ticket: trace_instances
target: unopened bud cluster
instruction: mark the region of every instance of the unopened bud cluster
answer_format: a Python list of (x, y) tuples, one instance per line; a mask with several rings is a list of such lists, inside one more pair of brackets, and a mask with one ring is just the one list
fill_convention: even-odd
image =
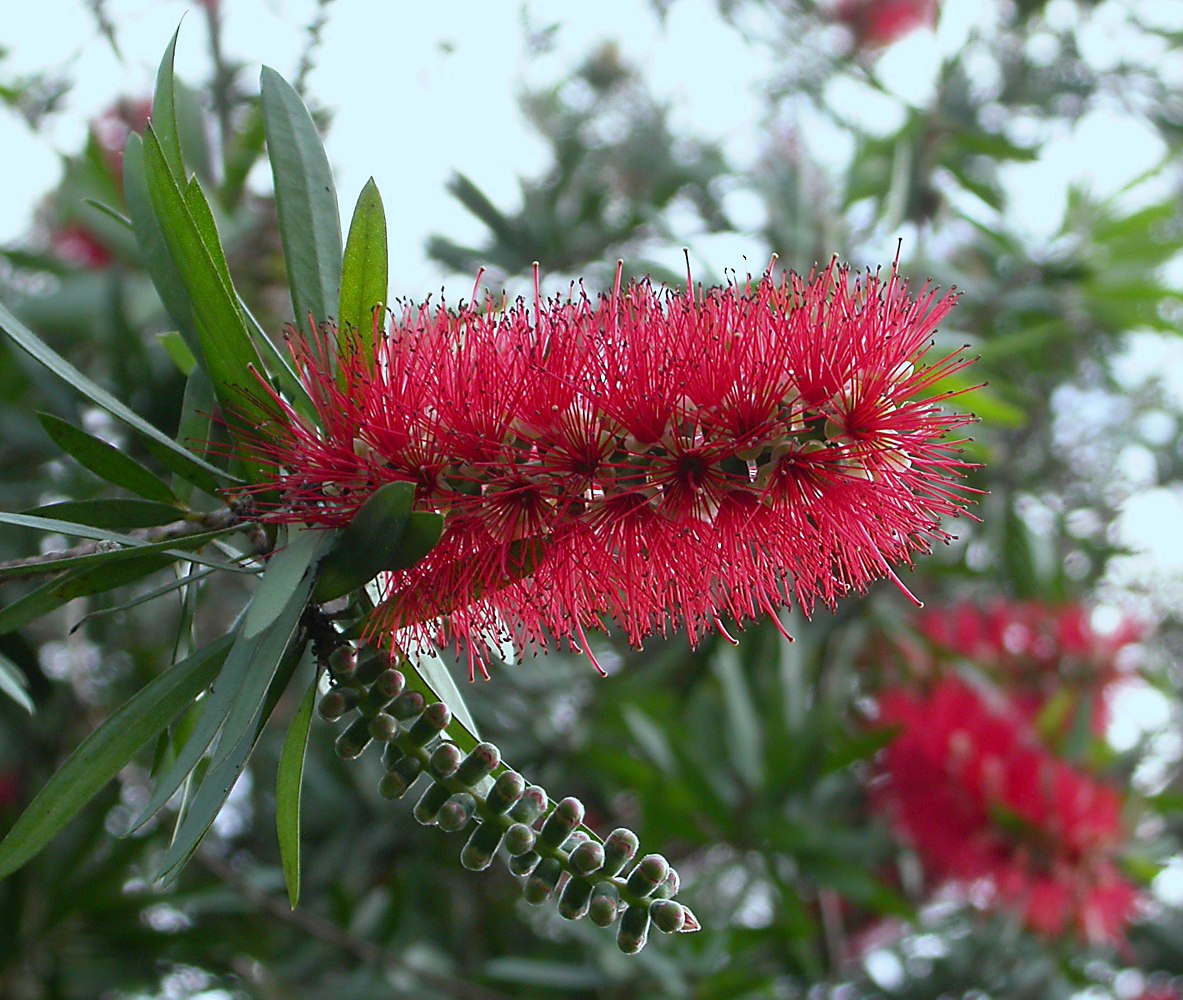
[(418, 691), (406, 690), (405, 678), (387, 654), (370, 649), (361, 658), (352, 646), (341, 645), (323, 660), (334, 685), (320, 698), (319, 713), (327, 721), (345, 723), (334, 745), (339, 757), (355, 760), (373, 743), (380, 745), (384, 772), (378, 787), (384, 798), (401, 799), (426, 774), (413, 814), (417, 822), (468, 836), (459, 856), (463, 866), (477, 872), (489, 867), (500, 850), (507, 859), (508, 869), (521, 879), (524, 900), (535, 905), (557, 898), (559, 915), (571, 921), (585, 917), (605, 928), (619, 921), (616, 940), (621, 950), (632, 955), (644, 948), (651, 926), (665, 933), (697, 931), (699, 922), (687, 907), (673, 898), (679, 890), (679, 875), (659, 853), (639, 857), (639, 841), (634, 832), (620, 827), (601, 842), (582, 826), (585, 806), (573, 796), (552, 804), (546, 791), (503, 764), (498, 747), (482, 741), (466, 754), (443, 734), (453, 718), (444, 702), (428, 703)]

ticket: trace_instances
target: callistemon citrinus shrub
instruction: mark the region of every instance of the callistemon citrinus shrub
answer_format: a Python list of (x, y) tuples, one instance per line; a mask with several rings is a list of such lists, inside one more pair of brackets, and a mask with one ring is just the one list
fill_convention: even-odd
[(899, 730), (883, 754), (872, 800), (916, 851), (931, 881), (989, 885), (997, 902), (1017, 913), (1032, 930), (1049, 935), (1072, 933), (1093, 944), (1119, 942), (1139, 895), (1117, 867), (1127, 836), (1122, 817), (1122, 798), (1116, 789), (1055, 756), (1037, 738), (1020, 709), (996, 691), (993, 699), (955, 676), (945, 676), (926, 692), (900, 688), (883, 694), (879, 702), (879, 723)]
[(281, 497), (274, 518), (330, 526), (346, 524), (379, 486), (399, 480), (415, 484), (417, 507), (448, 514), (439, 546), (412, 569), (388, 574), (375, 629), (399, 648), (453, 646), (483, 671), (489, 648), (525, 651), (564, 643), (587, 650), (586, 631), (613, 621), (635, 647), (647, 636), (684, 628), (692, 643), (727, 620), (743, 622), (795, 602), (807, 612), (886, 576), (946, 535), (941, 518), (962, 512), (967, 492), (958, 481), (965, 464), (949, 434), (969, 418), (943, 409), (934, 386), (967, 363), (958, 353), (925, 362), (935, 329), (955, 300), (926, 285), (914, 296), (896, 273), (857, 276), (836, 263), (804, 279), (792, 274), (707, 289), (664, 290), (641, 280), (594, 299), (575, 289), (567, 297), (459, 306), (407, 305), (395, 311), (386, 332), (347, 342), (335, 372), (324, 363), (324, 345), (291, 338), (296, 368), (317, 413), (312, 421), (281, 400), (291, 423), (274, 429), (274, 444), (261, 447)]

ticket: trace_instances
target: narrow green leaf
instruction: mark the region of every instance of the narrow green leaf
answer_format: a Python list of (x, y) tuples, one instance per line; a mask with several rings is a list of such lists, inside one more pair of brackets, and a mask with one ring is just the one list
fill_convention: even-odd
[[(198, 366), (190, 373), (186, 380), (177, 432), (177, 440), (182, 443), (191, 442), (197, 443), (210, 441), (213, 436), (212, 414), (216, 405), (212, 384), (204, 367)], [(182, 500), (189, 501), (194, 486), (212, 496), (218, 496), (218, 481), (201, 469), (170, 461), (170, 452), (160, 453), (150, 447), (157, 460), (173, 473), (173, 489)]]
[(174, 504), (154, 501), (122, 498), (101, 498), (87, 500), (55, 502), (22, 512), (30, 515), (63, 520), (103, 528), (124, 530), (159, 526), (177, 521), (185, 516), (187, 510)]
[(111, 206), (94, 198), (84, 198), (83, 202), (110, 218), (126, 229), (132, 229), (132, 223), (127, 217)]
[(413, 660), (407, 659), (403, 667), (407, 680), (407, 688), (417, 690), (428, 698), (444, 702), (452, 712), (453, 720), (446, 733), (465, 752), (471, 751), (480, 740), (478, 729), (460, 691), (443, 661), (432, 654), (420, 654)]
[(243, 638), (250, 639), (256, 637), (273, 623), (288, 605), (293, 594), (307, 575), (311, 573), (317, 557), (331, 541), (334, 532), (311, 528), (291, 528), (282, 546), (269, 560), (259, 586), (253, 597), (243, 625)]
[(179, 180), (183, 180), (185, 175), (176, 110), (176, 92), (174, 74), (175, 51), (180, 28), (178, 27), (165, 51), (157, 73), (151, 116), (152, 127), (159, 139), (164, 156), (173, 175)]
[[(253, 372), (265, 370), (251, 339), (228, 277), (224, 254), (216, 236), (208, 206), (195, 183), (183, 193), (168, 168), (159, 142), (150, 125), (145, 135), (144, 150), (149, 193), (173, 261), (179, 271), (193, 305), (193, 312), (205, 366), (229, 427), (253, 434), (270, 422), (283, 419), (279, 410), (265, 401), (263, 390)], [(265, 477), (261, 469), (248, 461), (247, 473), (255, 482)]]
[(214, 568), (206, 568), (199, 571), (185, 574), (146, 593), (140, 594), (128, 601), (121, 604), (92, 611), (83, 616), (71, 628), (71, 633), (92, 619), (126, 611), (143, 604), (148, 603), (162, 596), (194, 584), (218, 571)]
[(0, 690), (24, 709), (30, 714), (34, 714), (34, 705), (26, 689), (27, 683), (23, 673), (14, 663), (0, 652)]
[(342, 262), (342, 242), (338, 203), (332, 173), (317, 127), (299, 94), (276, 71), (264, 66), (261, 75), (261, 100), (268, 153), (273, 171), (277, 212), (296, 322), (308, 334), (309, 315), (316, 326), (328, 322), (338, 305)]
[(312, 717), (317, 695), (317, 682), (314, 678), (289, 726), (279, 759), (276, 792), (276, 824), (282, 867), (291, 907), (295, 909), (300, 895), (301, 867), (300, 820), (303, 771)]
[(438, 543), (444, 528), (444, 516), (433, 512), (414, 511), (410, 515), (393, 556), (386, 561), (381, 568), (384, 571), (395, 571), (409, 568), (424, 558)]
[(222, 482), (241, 482), (241, 480), (194, 455), (154, 426), (143, 419), (52, 350), (0, 303), (0, 327), (18, 346), (35, 360), (96, 404), (138, 431), (150, 442), (174, 454), (173, 461), (183, 463), (186, 468), (195, 466), (213, 475)]
[(339, 534), (333, 547), (321, 563), (315, 591), (316, 600), (322, 602), (334, 599), (365, 585), (387, 566), (397, 555), (410, 514), (414, 496), (414, 487), (411, 483), (399, 482), (382, 485), (361, 507), (348, 526)]
[(25, 810), (0, 845), (0, 878), (10, 874), (34, 856), (122, 769), (140, 748), (155, 737), (177, 713), (190, 704), (215, 676), (231, 645), (228, 637), (215, 642), (184, 659), (146, 685), (76, 749)]
[(48, 413), (37, 413), (40, 423), (51, 439), (86, 468), (104, 480), (133, 492), (149, 500), (165, 503), (175, 503), (176, 499), (169, 487), (139, 463), (122, 453), (119, 449), (60, 418)]
[(343, 354), (354, 343), (346, 333), (351, 327), (356, 333), (358, 348), (366, 358), (373, 358), (374, 318), (375, 310), (385, 304), (387, 297), (388, 273), (388, 245), (387, 226), (383, 203), (375, 182), (371, 177), (360, 193), (349, 228), (342, 268), (339, 312), (338, 351)]
[(722, 688), (726, 722), (725, 734), (733, 765), (748, 787), (754, 790), (762, 787), (764, 780), (764, 768), (760, 719), (736, 657), (728, 650), (715, 658), (713, 666)]
[(157, 335), (158, 342), (183, 376), (188, 377), (197, 365), (196, 359), (186, 342), (182, 334), (178, 331), (167, 331)]

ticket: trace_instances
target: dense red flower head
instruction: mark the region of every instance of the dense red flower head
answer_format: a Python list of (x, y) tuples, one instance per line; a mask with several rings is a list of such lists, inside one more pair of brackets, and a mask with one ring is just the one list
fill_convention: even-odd
[(584, 632), (613, 620), (636, 646), (645, 636), (685, 627), (692, 643), (727, 617), (742, 622), (795, 601), (806, 610), (862, 588), (946, 536), (940, 518), (961, 512), (967, 491), (957, 481), (964, 466), (947, 434), (969, 418), (943, 411), (932, 386), (966, 363), (955, 355), (922, 365), (936, 325), (955, 302), (926, 285), (914, 298), (896, 275), (855, 277), (834, 264), (818, 274), (687, 292), (665, 291), (641, 281), (594, 300), (582, 294), (525, 304), (402, 308), (370, 353), (345, 351), (336, 376), (321, 361), (324, 346), (292, 339), (296, 366), (317, 410), (315, 423), (284, 404), (291, 421), (274, 444), (260, 446), (283, 500), (274, 518), (326, 525), (344, 525), (378, 486), (394, 480), (415, 483), (419, 507), (448, 513), (438, 548), (413, 569), (388, 575), (379, 626), (395, 644), (453, 645), (482, 665), (490, 648), (543, 649), (560, 640), (586, 648)]
[(1040, 602), (995, 600), (984, 604), (965, 602), (948, 607), (928, 607), (916, 615), (917, 628), (932, 644), (932, 654), (939, 660), (966, 659), (1004, 685), (1014, 705), (1033, 721), (1053, 699), (1060, 699), (1056, 709), (1066, 728), (1073, 726), (1081, 709), (1087, 709), (1092, 732), (1102, 734), (1109, 721), (1108, 695), (1119, 676), (1121, 653), (1143, 637), (1144, 627), (1125, 617), (1112, 629), (1104, 632), (1094, 627), (1091, 609), (1080, 603), (1055, 605)]
[(969, 883), (988, 879), (1001, 902), (1017, 911), (1031, 929), (1051, 936), (1073, 931), (1092, 943), (1117, 942), (1137, 902), (1137, 892), (1117, 871), (1116, 858), (1124, 843), (1120, 795), (1113, 789), (1052, 755), (1038, 743), (1024, 721), (1004, 703), (994, 704), (957, 677), (941, 679), (927, 695), (894, 690), (880, 698), (880, 723), (900, 730), (884, 753), (875, 804), (890, 816), (901, 834), (913, 844), (932, 878)]
[(935, 27), (938, 9), (938, 0), (839, 0), (833, 12), (833, 17), (848, 27), (854, 34), (856, 47), (885, 46), (917, 30)]

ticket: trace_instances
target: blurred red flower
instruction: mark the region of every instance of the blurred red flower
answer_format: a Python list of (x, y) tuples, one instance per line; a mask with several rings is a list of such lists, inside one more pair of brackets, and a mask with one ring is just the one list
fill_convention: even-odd
[(899, 727), (899, 734), (885, 750), (874, 801), (915, 849), (932, 878), (969, 883), (988, 879), (1000, 902), (1018, 913), (1030, 929), (1050, 936), (1072, 931), (1093, 944), (1118, 941), (1138, 899), (1136, 889), (1120, 875), (1115, 863), (1125, 839), (1121, 818), (1122, 801), (1117, 791), (1050, 754), (1036, 739), (1023, 718), (1002, 701), (995, 703), (957, 677), (944, 677), (926, 694), (895, 690), (880, 697), (880, 725)]
[(839, 0), (833, 12), (834, 19), (845, 25), (853, 32), (856, 48), (884, 46), (898, 40), (916, 30), (935, 27), (938, 10), (938, 0)]
[(926, 286), (913, 298), (895, 273), (858, 278), (835, 264), (820, 273), (677, 294), (640, 281), (594, 301), (585, 296), (452, 309), (406, 306), (369, 352), (345, 351), (337, 376), (325, 369), (323, 346), (292, 339), (297, 369), (318, 413), (316, 424), (285, 405), (291, 424), (277, 430), (279, 444), (258, 446), (284, 498), (274, 518), (328, 525), (345, 524), (379, 485), (393, 480), (415, 482), (419, 507), (448, 512), (444, 539), (421, 564), (388, 577), (380, 627), (396, 644), (454, 645), (481, 666), (489, 645), (544, 650), (555, 638), (586, 649), (585, 631), (613, 619), (633, 643), (684, 625), (692, 643), (727, 617), (752, 619), (796, 600), (805, 610), (861, 589), (946, 535), (939, 520), (962, 511), (966, 491), (957, 481), (964, 465), (946, 434), (968, 421), (932, 400), (933, 386), (967, 362), (954, 354), (919, 368), (935, 327), (955, 301)]

